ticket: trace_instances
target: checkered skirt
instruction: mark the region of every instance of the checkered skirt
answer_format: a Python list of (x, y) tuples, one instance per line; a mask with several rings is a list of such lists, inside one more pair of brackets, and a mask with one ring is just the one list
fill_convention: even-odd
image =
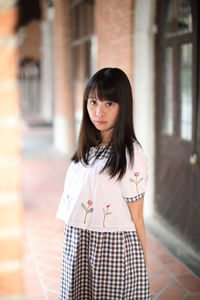
[(143, 250), (140, 242), (137, 237), (136, 232), (132, 231), (112, 232), (100, 232), (82, 229), (73, 227), (66, 224), (64, 234), (62, 257), (60, 296), (60, 300), (134, 300), (151, 299), (148, 279), (144, 262)]

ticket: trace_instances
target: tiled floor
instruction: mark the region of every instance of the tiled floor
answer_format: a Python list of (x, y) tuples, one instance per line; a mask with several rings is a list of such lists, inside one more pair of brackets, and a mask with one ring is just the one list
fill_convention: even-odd
[(62, 186), (64, 176), (64, 172), (67, 167), (67, 163), (65, 166), (65, 160), (57, 158), (58, 159), (51, 159), (25, 160), (22, 162), (23, 194), (25, 206), (25, 220), (24, 243), (24, 279), (26, 299), (59, 299), (59, 286), (60, 268), (61, 256), (62, 236), (64, 228), (64, 224), (55, 218), (55, 214)]
[[(59, 299), (59, 283), (61, 259), (61, 251), (64, 226), (63, 222), (56, 219), (55, 215), (58, 204), (63, 188), (65, 174), (68, 164), (67, 159), (63, 156), (59, 155), (55, 152), (45, 157), (45, 151), (44, 147), (40, 149), (37, 144), (37, 155), (34, 156), (33, 150), (29, 156), (27, 148), (22, 161), (22, 184), (25, 220), (24, 241), (24, 277), (25, 299), (33, 300), (48, 299)], [(152, 299), (171, 300), (181, 300), (200, 299), (200, 280), (195, 277), (189, 270), (178, 261), (155, 240), (152, 236), (148, 235), (148, 271), (152, 293)], [(48, 129), (40, 130), (36, 129), (32, 129), (31, 134), (32, 138), (37, 137), (52, 134)], [(31, 133), (26, 131), (25, 139)]]

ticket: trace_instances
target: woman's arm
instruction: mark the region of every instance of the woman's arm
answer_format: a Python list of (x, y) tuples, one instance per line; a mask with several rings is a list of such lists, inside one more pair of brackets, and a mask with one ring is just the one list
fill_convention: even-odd
[(136, 231), (139, 239), (142, 245), (144, 254), (145, 264), (147, 263), (146, 256), (146, 233), (144, 224), (143, 213), (143, 209), (144, 197), (132, 202), (127, 202), (128, 207), (130, 211), (131, 217), (135, 225)]

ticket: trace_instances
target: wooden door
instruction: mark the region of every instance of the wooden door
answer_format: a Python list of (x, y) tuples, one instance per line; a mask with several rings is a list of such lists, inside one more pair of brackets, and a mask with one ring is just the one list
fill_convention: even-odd
[(156, 44), (156, 84), (157, 88), (156, 95), (156, 199), (156, 206), (157, 212), (161, 215), (175, 228), (180, 232), (182, 236), (192, 247), (198, 251), (200, 250), (200, 107), (199, 103), (200, 73), (199, 65), (200, 49), (199, 42), (200, 30), (199, 26), (200, 14), (200, 6), (199, 1), (193, 0), (159, 0), (157, 8), (157, 18), (158, 32)]

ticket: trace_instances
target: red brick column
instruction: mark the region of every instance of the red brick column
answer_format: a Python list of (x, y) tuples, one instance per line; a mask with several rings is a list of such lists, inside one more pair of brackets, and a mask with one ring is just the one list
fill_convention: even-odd
[(109, 67), (118, 67), (124, 70), (132, 82), (133, 76), (133, 26), (134, 4), (135, 0), (95, 0), (95, 30), (98, 40), (98, 68)]
[(53, 30), (54, 46), (54, 79), (55, 91), (54, 132), (54, 138), (56, 146), (62, 151), (67, 153), (71, 155), (74, 147), (75, 138), (74, 121), (74, 109), (71, 94), (71, 71), (70, 50), (69, 31), (68, 4), (69, 1), (63, 0), (55, 0), (54, 3), (54, 26)]
[(16, 78), (17, 78), (17, 66), (18, 58), (16, 34), (14, 33), (14, 29), (17, 19), (18, 13), (13, 1), (1, 1), (0, 4), (0, 296), (4, 296), (6, 300), (8, 295), (12, 295), (19, 296), (22, 292), (22, 265), (21, 260), (22, 220), (22, 208), (21, 197), (19, 192), (20, 184), (19, 172), (20, 162), (20, 154), (21, 140), (19, 128), (19, 113), (18, 94)]

